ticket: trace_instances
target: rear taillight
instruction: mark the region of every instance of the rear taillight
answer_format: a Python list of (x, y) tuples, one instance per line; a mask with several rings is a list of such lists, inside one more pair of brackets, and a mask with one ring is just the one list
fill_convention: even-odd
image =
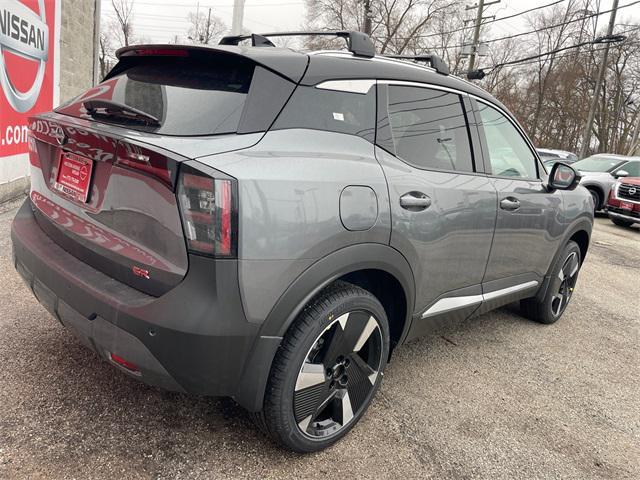
[(189, 250), (196, 253), (220, 257), (234, 258), (237, 254), (237, 208), (236, 181), (221, 174), (219, 179), (212, 177), (187, 165), (183, 165), (179, 176), (177, 192), (185, 235)]

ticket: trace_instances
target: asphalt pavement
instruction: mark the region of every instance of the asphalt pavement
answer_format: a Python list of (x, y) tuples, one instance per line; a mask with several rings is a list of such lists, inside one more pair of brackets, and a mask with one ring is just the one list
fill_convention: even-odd
[(381, 389), (365, 417), (344, 440), (324, 452), (303, 456), (281, 451), (253, 427), (247, 414), (230, 400), (205, 398), (160, 391), (132, 380), (88, 351), (38, 304), (11, 265), (10, 223), (17, 207), (15, 203), (0, 208), (0, 478), (127, 478), (415, 478), (456, 479), (485, 478), (640, 479), (640, 228), (619, 228), (604, 217), (597, 218), (592, 244), (571, 303), (560, 322), (548, 327), (525, 320), (512, 305), (398, 348)]

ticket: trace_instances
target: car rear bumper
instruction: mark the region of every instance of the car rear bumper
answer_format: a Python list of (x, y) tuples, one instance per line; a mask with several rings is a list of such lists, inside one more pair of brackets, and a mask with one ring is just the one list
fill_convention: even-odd
[[(160, 297), (149, 296), (109, 277), (74, 257), (51, 240), (37, 224), (28, 198), (18, 212), (12, 226), (12, 237), (15, 267), (43, 306), (86, 345), (126, 373), (149, 384), (167, 389), (197, 394), (234, 397), (242, 405), (254, 410), (261, 407), (262, 392), (273, 356), (282, 338), (259, 336), (259, 325), (247, 322), (243, 313), (238, 284), (236, 260), (218, 260), (191, 255), (188, 274), (179, 285)], [(139, 371), (133, 372), (111, 361), (111, 353), (135, 365)]]

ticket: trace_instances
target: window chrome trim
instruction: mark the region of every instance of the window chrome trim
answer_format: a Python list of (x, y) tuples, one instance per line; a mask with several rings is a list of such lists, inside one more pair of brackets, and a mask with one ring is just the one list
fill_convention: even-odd
[(505, 288), (490, 292), (477, 295), (445, 297), (438, 300), (426, 310), (421, 315), (422, 320), (440, 314), (445, 313), (463, 308), (472, 306), (525, 290), (538, 286), (539, 281), (530, 281), (524, 283)]
[(335, 80), (325, 81), (316, 85), (315, 88), (336, 91), (360, 94), (364, 94), (365, 95), (369, 93), (370, 89), (376, 85), (376, 80), (370, 79), (359, 79), (355, 80)]

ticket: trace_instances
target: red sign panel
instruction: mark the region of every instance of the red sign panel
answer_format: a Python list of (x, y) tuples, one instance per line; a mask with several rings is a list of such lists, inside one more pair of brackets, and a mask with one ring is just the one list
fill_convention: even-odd
[(58, 190), (81, 202), (87, 201), (93, 166), (93, 160), (71, 153), (65, 152), (60, 155), (60, 159), (56, 181), (54, 187)]
[(0, 84), (0, 157), (28, 152), (27, 139), (27, 117), (35, 113), (50, 110), (54, 107), (54, 75), (57, 56), (56, 34), (59, 4), (59, 0), (2, 0), (0, 6)]

